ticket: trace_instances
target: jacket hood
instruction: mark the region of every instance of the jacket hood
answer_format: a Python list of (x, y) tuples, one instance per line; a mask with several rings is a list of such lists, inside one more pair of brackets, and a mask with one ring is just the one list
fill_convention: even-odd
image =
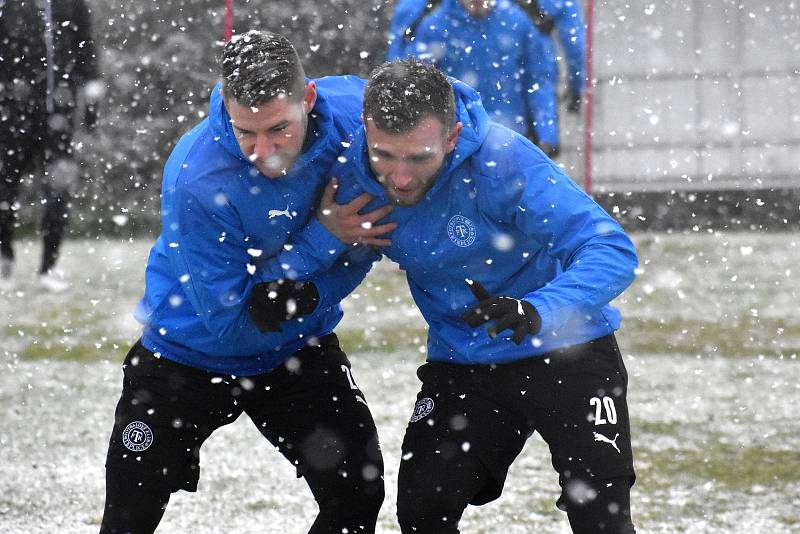
[[(483, 107), (479, 94), (466, 84), (450, 77), (454, 92), (456, 108), (456, 120), (462, 124), (462, 129), (453, 152), (446, 157), (433, 186), (427, 195), (431, 196), (447, 184), (453, 172), (474, 153), (478, 150), (486, 138), (489, 130), (489, 118)], [(387, 200), (384, 189), (370, 169), (365, 130), (362, 125), (355, 140), (352, 153), (356, 156), (355, 161), (345, 165), (357, 170), (355, 178), (363, 189), (379, 199)]]
[[(323, 91), (318, 90), (316, 103), (311, 113), (313, 120), (309, 120), (308, 127), (313, 131), (307, 134), (307, 140), (310, 135), (313, 140), (301, 153), (299, 157), (288, 171), (287, 176), (295, 175), (301, 172), (321, 155), (327, 152), (329, 148), (335, 141), (333, 134), (335, 126), (331, 108)], [(242, 152), (232, 127), (230, 116), (225, 107), (222, 95), (223, 83), (218, 83), (213, 89), (211, 94), (208, 117), (210, 130), (214, 136), (230, 154), (252, 166), (252, 164)]]

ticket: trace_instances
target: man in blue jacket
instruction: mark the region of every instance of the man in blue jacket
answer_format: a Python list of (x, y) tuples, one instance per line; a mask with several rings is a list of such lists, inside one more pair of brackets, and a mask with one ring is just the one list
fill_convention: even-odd
[(463, 81), (478, 91), (491, 120), (530, 137), (549, 156), (557, 155), (559, 144), (556, 88), (557, 68), (552, 40), (536, 30), (530, 18), (516, 5), (506, 0), (498, 3), (469, 0), (444, 0), (441, 6), (424, 19), (418, 26), (413, 53), (415, 57), (432, 62), (447, 74)]
[[(578, 0), (518, 0), (518, 4), (531, 18), (536, 28), (549, 39), (557, 40), (564, 54), (568, 87), (566, 97), (568, 111), (575, 113), (579, 112), (584, 86), (585, 43), (586, 32)], [(389, 44), (386, 56), (386, 60), (403, 59), (414, 53), (417, 30), (425, 17), (441, 4), (441, 0), (400, 0), (396, 5), (390, 22), (389, 33)], [(558, 79), (554, 78), (553, 85), (558, 88)], [(554, 74), (558, 75), (557, 68)]]
[(358, 127), (363, 80), (349, 76), (307, 80), (292, 44), (282, 35), (252, 31), (229, 41), (221, 59), (224, 83), (213, 90), (208, 117), (181, 138), (165, 165), (162, 189), (162, 233), (151, 251), (146, 270), (146, 289), (136, 314), (144, 326), (143, 335), (125, 358), (123, 389), (117, 408), (106, 462), (107, 490), (101, 533), (154, 532), (172, 492), (198, 488), (200, 447), (213, 431), (246, 413), (260, 431), (304, 476), (320, 508), (310, 533), (372, 533), (383, 498), (383, 465), (375, 426), (364, 396), (351, 376), (350, 364), (332, 331), (343, 315), (338, 302), (360, 283), (377, 255), (366, 248), (349, 251), (327, 228), (333, 228), (350, 243), (389, 244), (381, 235), (393, 226), (371, 225), (390, 211), (382, 209), (364, 216), (356, 214), (371, 197), (367, 195), (348, 205), (327, 209), (323, 223), (313, 213), (332, 164)]
[(412, 60), (390, 62), (374, 71), (364, 92), (364, 127), (334, 167), (340, 203), (367, 193), (377, 197), (367, 207), (389, 204), (396, 207), (387, 219), (398, 225), (383, 253), (405, 269), (411, 293), (429, 326), (427, 362), (417, 371), (422, 384), (403, 442), (398, 494), (398, 517), (403, 533), (456, 533), (465, 506), (486, 504), (500, 496), (508, 468), (535, 430), (549, 445), (562, 490), (558, 503), (576, 533), (633, 533), (629, 495), (634, 475), (626, 397), (627, 375), (614, 335), (620, 324), (620, 313), (608, 304), (632, 282), (638, 259), (633, 245), (617, 222), (523, 136), (490, 121), (477, 93), (461, 82), (451, 81), (431, 65)]
[(438, 7), (440, 0), (400, 0), (395, 4), (389, 26), (389, 39), (386, 57), (388, 61), (406, 58), (413, 53), (417, 30), (421, 22), (434, 8)]
[(573, 113), (579, 112), (584, 89), (585, 63), (585, 48), (586, 32), (578, 0), (519, 0), (520, 5), (532, 19), (537, 29), (543, 34), (557, 40), (563, 52), (566, 65), (567, 88), (566, 97), (567, 110)]

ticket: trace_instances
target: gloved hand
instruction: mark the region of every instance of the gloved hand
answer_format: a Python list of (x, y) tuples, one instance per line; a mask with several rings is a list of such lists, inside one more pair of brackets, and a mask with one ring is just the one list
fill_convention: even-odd
[(488, 292), (479, 282), (467, 279), (467, 283), (478, 301), (477, 305), (466, 311), (461, 317), (473, 328), (481, 325), (493, 319), (496, 323), (488, 328), (488, 334), (492, 339), (499, 333), (507, 329), (513, 330), (512, 341), (517, 345), (521, 344), (525, 336), (538, 333), (541, 326), (541, 317), (533, 305), (526, 301), (504, 296), (492, 297)]
[(319, 301), (319, 294), (315, 285), (311, 282), (305, 282), (286, 280), (281, 279), (276, 281), (261, 283), (254, 287), (249, 303), (249, 313), (251, 318), (261, 332), (277, 332), (281, 331), (280, 323), (286, 321), (298, 318), (313, 312)]
[(582, 101), (582, 97), (578, 93), (573, 90), (568, 90), (564, 95), (564, 99), (567, 103), (567, 111), (571, 113), (579, 113), (581, 107)]

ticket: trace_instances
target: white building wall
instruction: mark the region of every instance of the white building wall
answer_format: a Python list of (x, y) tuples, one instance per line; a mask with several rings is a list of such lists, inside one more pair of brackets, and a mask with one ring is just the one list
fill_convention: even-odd
[[(592, 147), (592, 179), (595, 192), (788, 187), (800, 187), (800, 0), (677, 0), (647, 1), (603, 0), (594, 2), (594, 103)], [(585, 107), (580, 117), (561, 111), (563, 152), (560, 161), (578, 182), (584, 179), (583, 132)]]

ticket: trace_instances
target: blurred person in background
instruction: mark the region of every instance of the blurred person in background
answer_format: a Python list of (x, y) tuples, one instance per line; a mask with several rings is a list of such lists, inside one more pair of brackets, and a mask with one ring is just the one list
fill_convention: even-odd
[(557, 68), (552, 40), (537, 30), (532, 21), (518, 5), (507, 0), (445, 0), (418, 24), (413, 45), (408, 50), (408, 54), (434, 64), (447, 74), (464, 82), (477, 90), (492, 120), (528, 137), (550, 157), (555, 157), (559, 150), (559, 141), (556, 88)]
[(55, 292), (67, 289), (67, 284), (53, 273), (68, 221), (70, 193), (78, 181), (81, 171), (74, 157), (73, 134), (76, 124), (93, 129), (96, 118), (94, 107), (103, 94), (105, 86), (97, 80), (98, 72), (89, 11), (83, 0), (0, 0), (0, 169), (0, 283), (7, 287), (12, 287), (14, 256), (12, 245), (19, 207), (17, 200), (21, 184), (29, 179), (34, 185), (43, 210), (40, 230), (43, 242), (42, 256), (39, 268), (39, 281), (42, 288)]
[(567, 83), (567, 87), (564, 98), (568, 112), (579, 113), (584, 89), (586, 28), (584, 26), (580, 3), (576, 0), (517, 0), (520, 5), (532, 19), (537, 29), (543, 34), (557, 41), (564, 54)]
[[(585, 51), (586, 30), (578, 0), (517, 0), (517, 2), (529, 16), (538, 30), (545, 36), (558, 42), (563, 52), (566, 65), (567, 87), (564, 98), (568, 112), (579, 113), (584, 89)], [(422, 20), (443, 2), (440, 0), (399, 0), (396, 4), (390, 21), (388, 47), (386, 57), (387, 61), (405, 58), (413, 54), (417, 30)], [(558, 87), (558, 78), (552, 81)]]
[(428, 325), (427, 362), (416, 371), (422, 385), (403, 441), (398, 480), (397, 516), (403, 533), (457, 534), (461, 516), (468, 505), (484, 505), (502, 494), (508, 470), (535, 431), (547, 442), (562, 491), (557, 503), (576, 534), (634, 534), (630, 511), (630, 489), (635, 479), (627, 400), (627, 372), (614, 335), (622, 320), (619, 311), (608, 304), (633, 281), (638, 258), (633, 244), (619, 224), (523, 136), (492, 122), (477, 93), (463, 82), (451, 81), (430, 64), (411, 59), (386, 64), (373, 71), (364, 93), (363, 128), (332, 169), (338, 181), (337, 201), (348, 202), (368, 192), (376, 198), (365, 209), (394, 205), (386, 220), (397, 224), (390, 244), (379, 249), (405, 271), (411, 293)]
[(320, 220), (314, 214), (331, 166), (359, 125), (364, 80), (347, 75), (308, 80), (293, 45), (283, 35), (251, 30), (228, 41), (222, 55), (223, 82), (213, 89), (207, 117), (179, 140), (165, 166), (162, 185), (162, 233), (151, 250), (146, 270), (146, 289), (136, 313), (144, 332), (125, 358), (123, 388), (117, 407), (106, 462), (106, 500), (100, 533), (152, 533), (161, 520), (172, 492), (197, 490), (202, 445), (214, 431), (246, 413), (262, 435), (295, 467), (310, 489), (320, 509), (309, 532), (316, 534), (373, 533), (384, 495), (382, 458), (373, 417), (333, 331), (343, 316), (339, 302), (359, 284), (378, 255), (366, 247), (350, 250), (329, 231), (333, 228), (349, 243), (388, 244), (381, 236), (394, 225), (372, 225), (389, 212), (387, 207), (362, 216), (357, 213), (372, 197), (367, 194), (346, 207), (332, 206)]
[(386, 61), (406, 58), (413, 53), (414, 43), (419, 23), (440, 4), (442, 0), (398, 0), (395, 5), (390, 22), (388, 47), (386, 55)]

